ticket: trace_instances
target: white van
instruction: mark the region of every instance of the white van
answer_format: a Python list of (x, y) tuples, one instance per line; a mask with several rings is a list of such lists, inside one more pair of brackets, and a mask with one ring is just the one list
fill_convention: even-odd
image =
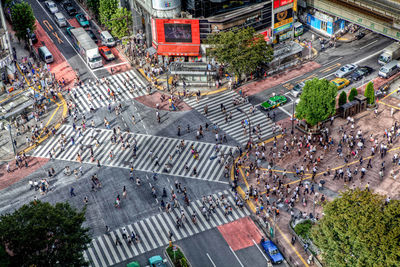
[(53, 56), (50, 52), (46, 46), (43, 46), (38, 49), (38, 53), (40, 57), (44, 62), (48, 63), (52, 63), (54, 60)]
[(115, 40), (111, 34), (107, 31), (104, 31), (100, 32), (100, 37), (102, 44), (108, 47), (112, 47), (115, 46)]
[(399, 71), (399, 62), (396, 60), (394, 60), (381, 67), (378, 74), (381, 77), (385, 78), (389, 78), (395, 74)]

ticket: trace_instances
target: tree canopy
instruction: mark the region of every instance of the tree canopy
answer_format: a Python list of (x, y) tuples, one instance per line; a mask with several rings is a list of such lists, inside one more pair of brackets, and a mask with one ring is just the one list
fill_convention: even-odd
[(324, 205), (324, 216), (312, 230), (313, 242), (320, 248), (324, 260), (328, 266), (398, 266), (400, 261), (400, 200), (392, 200), (387, 204), (385, 200), (385, 196), (375, 194), (366, 190), (355, 189), (342, 192), (340, 196), (331, 202)]
[(249, 74), (255, 71), (260, 64), (270, 62), (273, 58), (273, 51), (271, 47), (267, 45), (263, 35), (256, 33), (253, 27), (247, 27), (249, 28), (237, 29), (230, 31), (215, 33), (208, 36), (207, 43), (211, 45), (211, 49), (208, 50), (209, 55), (215, 57), (216, 60), (226, 66), (228, 72), (233, 73), (240, 78), (242, 74)]
[(358, 94), (358, 93), (357, 89), (353, 87), (350, 92), (348, 98), (348, 99), (350, 102), (354, 100), (354, 99)]
[(15, 32), (18, 39), (19, 40), (28, 40), (27, 33), (27, 31), (28, 27), (32, 33), (35, 29), (35, 22), (36, 20), (31, 6), (26, 2), (22, 2), (17, 4), (16, 4), (12, 7), (11, 12), (12, 25), (13, 29)]
[(107, 23), (106, 25), (111, 29), (111, 34), (115, 37), (121, 39), (121, 38), (129, 35), (129, 29), (131, 28), (132, 24), (132, 16), (130, 11), (129, 11), (125, 8), (122, 7), (117, 9), (115, 13), (111, 16), (111, 18)]
[(104, 25), (108, 25), (109, 21), (112, 17), (113, 14), (115, 14), (118, 8), (118, 0), (100, 0), (99, 5), (99, 10), (100, 22)]
[(67, 203), (58, 203), (54, 206), (46, 202), (37, 201), (23, 206), (11, 214), (0, 215), (0, 245), (5, 247), (13, 253), (10, 258), (11, 266), (87, 266), (83, 256), (83, 252), (90, 241), (87, 228), (81, 227), (85, 219), (85, 210), (81, 211), (77, 211)]
[(339, 106), (341, 106), (347, 103), (347, 95), (345, 91), (342, 91), (339, 96), (338, 103)]
[(366, 87), (364, 94), (367, 99), (367, 103), (371, 105), (373, 105), (375, 102), (375, 95), (373, 82), (369, 82)]
[(320, 122), (325, 120), (331, 116), (336, 113), (336, 105), (337, 87), (325, 79), (314, 78), (313, 80), (307, 81), (300, 96), (300, 101), (296, 108), (296, 117), (300, 119), (305, 119), (307, 123), (313, 126)]

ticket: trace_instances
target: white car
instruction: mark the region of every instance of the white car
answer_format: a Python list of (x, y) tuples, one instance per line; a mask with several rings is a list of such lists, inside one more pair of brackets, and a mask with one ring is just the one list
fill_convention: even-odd
[(347, 64), (343, 66), (336, 71), (335, 74), (336, 77), (341, 78), (345, 77), (349, 75), (358, 68), (358, 65), (352, 64)]
[(53, 14), (57, 13), (58, 12), (59, 12), (58, 8), (54, 2), (52, 1), (46, 1), (45, 4), (49, 11)]

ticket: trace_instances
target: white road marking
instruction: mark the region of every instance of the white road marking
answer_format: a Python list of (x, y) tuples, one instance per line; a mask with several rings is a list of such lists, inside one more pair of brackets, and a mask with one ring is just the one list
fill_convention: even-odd
[(258, 245), (254, 240), (253, 238), (252, 240), (254, 244), (266, 260), (267, 262), (271, 262), (270, 261), (266, 256), (264, 252), (262, 251)]
[(328, 63), (323, 64), (322, 66), (326, 66), (332, 64), (332, 63), (337, 61), (343, 58), (344, 57), (340, 57), (336, 59), (328, 62)]
[(239, 262), (240, 266), (244, 267), (243, 263), (239, 260), (239, 258), (236, 254), (231, 247), (230, 245), (229, 248), (232, 252), (238, 262)]
[(213, 261), (208, 253), (206, 253), (207, 256), (211, 263), (212, 263), (213, 267), (216, 267), (215, 263)]
[(291, 118), (292, 114), (286, 110), (282, 107), (279, 107), (280, 111), (281, 110), (289, 116), (290, 116)]
[(120, 62), (122, 63), (118, 63), (113, 65), (109, 65), (98, 68), (97, 68), (93, 71), (97, 71), (105, 69), (114, 67), (127, 64), (131, 64), (128, 62)]
[(369, 46), (373, 44), (379, 40), (374, 40), (376, 41), (371, 42), (368, 44), (358, 49), (360, 50)]

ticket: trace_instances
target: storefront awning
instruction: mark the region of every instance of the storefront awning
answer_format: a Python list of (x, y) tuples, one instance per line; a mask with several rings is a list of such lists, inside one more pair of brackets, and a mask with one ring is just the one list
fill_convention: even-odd
[(200, 46), (201, 45), (191, 45), (171, 44), (167, 44), (169, 45), (163, 44), (159, 44), (157, 49), (157, 53), (158, 55), (171, 56), (199, 56)]

